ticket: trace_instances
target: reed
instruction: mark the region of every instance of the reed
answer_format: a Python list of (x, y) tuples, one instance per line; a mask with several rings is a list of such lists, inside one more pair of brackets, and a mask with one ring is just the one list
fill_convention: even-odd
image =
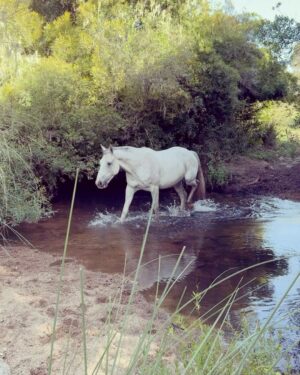
[(75, 200), (78, 179), (79, 173), (79, 169), (77, 169), (76, 172), (75, 180), (72, 197), (70, 211), (68, 221), (65, 241), (64, 245), (64, 249), (62, 257), (60, 272), (57, 294), (55, 307), (55, 311), (52, 330), (51, 342), (50, 351), (50, 355), (48, 365), (48, 375), (51, 375), (52, 371), (53, 357), (54, 346), (55, 342), (56, 328), (60, 298), (63, 281), (65, 264), (65, 260), (66, 258), (69, 239), (71, 225)]

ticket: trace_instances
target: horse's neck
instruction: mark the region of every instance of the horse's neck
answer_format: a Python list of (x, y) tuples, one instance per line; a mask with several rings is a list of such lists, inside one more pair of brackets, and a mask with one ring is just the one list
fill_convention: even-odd
[(138, 163), (138, 160), (134, 152), (134, 148), (125, 147), (121, 147), (119, 148), (114, 148), (114, 154), (118, 160), (121, 167), (126, 173), (130, 173), (130, 174), (134, 173), (135, 168)]

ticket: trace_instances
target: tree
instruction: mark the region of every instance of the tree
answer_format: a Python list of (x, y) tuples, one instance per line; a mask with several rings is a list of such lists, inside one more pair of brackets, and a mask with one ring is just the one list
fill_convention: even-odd
[(0, 38), (1, 42), (0, 47), (0, 85), (11, 77), (15, 76), (22, 67), (22, 64), (31, 58), (31, 54), (36, 48), (39, 39), (42, 33), (42, 18), (35, 12), (33, 12), (28, 9), (28, 3), (26, 0), (21, 2), (12, 0), (0, 0)]
[(275, 21), (263, 20), (257, 30), (256, 35), (258, 42), (261, 43), (269, 49), (274, 57), (283, 63), (288, 63), (290, 60), (293, 51), (295, 47), (300, 41), (300, 23), (291, 18), (284, 16), (276, 16), (274, 20)]

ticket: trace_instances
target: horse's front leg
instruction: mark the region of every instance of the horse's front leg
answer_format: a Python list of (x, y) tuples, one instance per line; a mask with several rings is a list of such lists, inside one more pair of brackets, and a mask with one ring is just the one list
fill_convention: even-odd
[(129, 208), (133, 198), (136, 191), (137, 190), (127, 184), (125, 195), (125, 201), (122, 212), (120, 220), (123, 223), (128, 213)]
[(158, 217), (159, 213), (159, 187), (157, 186), (153, 186), (151, 189), (152, 200), (153, 210), (156, 216)]

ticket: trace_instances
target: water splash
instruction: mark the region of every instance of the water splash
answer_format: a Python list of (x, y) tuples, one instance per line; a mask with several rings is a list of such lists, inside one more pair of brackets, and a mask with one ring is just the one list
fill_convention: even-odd
[(179, 206), (174, 203), (165, 207), (166, 211), (161, 213), (161, 216), (178, 217), (191, 217), (193, 212), (215, 212), (220, 210), (221, 206), (220, 204), (211, 199), (207, 199), (205, 200), (200, 200), (196, 201), (193, 205), (192, 210), (181, 210)]
[(215, 212), (219, 210), (220, 209), (220, 205), (221, 204), (217, 203), (211, 199), (207, 199), (203, 200), (199, 200), (194, 203), (192, 211), (195, 212)]
[(186, 210), (181, 210), (179, 206), (174, 203), (165, 207), (165, 211), (160, 212), (160, 216), (167, 217), (187, 217), (191, 216), (190, 213), (190, 211)]
[(90, 221), (89, 226), (91, 227), (96, 226), (103, 227), (116, 224), (120, 221), (119, 216), (114, 213), (110, 213), (106, 211), (107, 212), (101, 213), (103, 212), (98, 212), (95, 217), (95, 218)]
[[(119, 214), (115, 213), (110, 213), (106, 211), (107, 212), (98, 212), (95, 217), (95, 218), (90, 221), (89, 226), (93, 227), (94, 226), (103, 227), (108, 226), (112, 226), (116, 225), (121, 224), (120, 219), (120, 212)], [(136, 222), (145, 222), (148, 218), (148, 212), (145, 212), (141, 211), (139, 212), (131, 212), (126, 218), (125, 223)]]
[[(111, 213), (106, 211), (107, 212), (98, 212), (94, 218), (90, 221), (89, 226), (93, 227), (94, 226), (102, 227), (120, 224), (120, 214), (115, 213)], [(162, 206), (159, 214), (159, 218), (163, 219), (167, 219), (169, 217), (191, 217), (191, 212), (187, 210), (181, 210), (179, 206), (174, 203), (167, 206)], [(126, 218), (125, 223), (146, 222), (149, 216), (149, 210), (144, 211), (137, 211), (139, 212), (130, 211)], [(153, 219), (154, 223), (156, 218), (154, 214)]]
[[(159, 216), (160, 222), (169, 223), (174, 223), (171, 219), (189, 218), (198, 214), (207, 216), (212, 214), (215, 220), (251, 218), (258, 219), (269, 219), (279, 215), (282, 216), (294, 214), (300, 215), (300, 203), (277, 198), (261, 197), (250, 199), (218, 202), (212, 199), (200, 200), (195, 202), (191, 210), (181, 210), (179, 205), (174, 202), (171, 204), (160, 207), (160, 212)], [(120, 212), (109, 212), (98, 212), (94, 218), (90, 221), (89, 226), (97, 226), (99, 227), (112, 226), (120, 224)], [(136, 224), (145, 223), (148, 219), (149, 211), (148, 207), (143, 207), (143, 210), (137, 211), (130, 211), (126, 219), (125, 224)], [(157, 223), (155, 215), (153, 218), (153, 224)]]

